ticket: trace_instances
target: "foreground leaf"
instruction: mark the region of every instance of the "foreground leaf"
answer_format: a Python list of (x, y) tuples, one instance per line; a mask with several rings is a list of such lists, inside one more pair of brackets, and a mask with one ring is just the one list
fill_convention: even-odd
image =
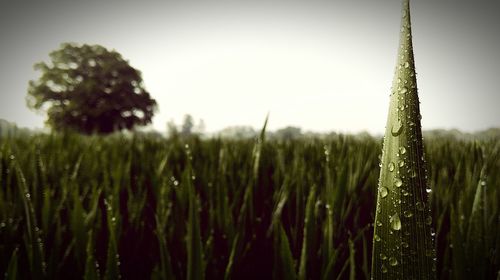
[(420, 120), (420, 113), (415, 71), (412, 42), (409, 4), (409, 0), (404, 0), (398, 59), (390, 101), (390, 106), (383, 146), (381, 170), (379, 180), (372, 258), (372, 279), (435, 279), (435, 253), (432, 228), (432, 219), (429, 211), (427, 194), (430, 190), (427, 180)]

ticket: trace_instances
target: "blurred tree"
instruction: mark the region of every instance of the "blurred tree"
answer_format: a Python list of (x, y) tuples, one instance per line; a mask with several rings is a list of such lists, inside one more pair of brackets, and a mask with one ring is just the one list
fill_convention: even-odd
[(225, 128), (218, 132), (218, 136), (222, 138), (243, 139), (249, 139), (257, 137), (258, 133), (250, 126), (231, 126)]
[(288, 126), (287, 127), (277, 130), (274, 134), (275, 137), (283, 140), (287, 140), (296, 139), (302, 136), (302, 133), (301, 128), (298, 127)]
[(200, 118), (197, 125), (194, 128), (194, 133), (198, 135), (203, 135), (205, 133), (206, 127), (204, 120)]
[(183, 123), (181, 129), (181, 135), (184, 136), (188, 136), (192, 134), (194, 125), (194, 121), (193, 117), (189, 114), (186, 114), (184, 117)]
[(173, 138), (175, 138), (179, 136), (179, 132), (175, 123), (173, 119), (171, 119), (171, 120), (167, 122), (167, 136)]
[(99, 45), (79, 45), (66, 43), (61, 45), (61, 48), (50, 53), (51, 63), (42, 62), (35, 64), (34, 68), (42, 72), (41, 77), (36, 81), (29, 81), (27, 104), (30, 108), (38, 110), (47, 110), (48, 117), (47, 124), (58, 131), (68, 129), (87, 134), (96, 133), (104, 134), (123, 129), (131, 129), (135, 126), (149, 124), (157, 107), (156, 102), (144, 88), (140, 72), (129, 65), (127, 61), (116, 51), (110, 51)]

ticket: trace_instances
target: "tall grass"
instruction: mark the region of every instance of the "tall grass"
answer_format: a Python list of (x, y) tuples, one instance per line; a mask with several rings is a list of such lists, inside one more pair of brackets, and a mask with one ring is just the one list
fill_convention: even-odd
[[(316, 279), (347, 278), (368, 279), (370, 275), (374, 213), (381, 144), (378, 139), (339, 135), (325, 140), (316, 139), (283, 141), (168, 139), (140, 136), (87, 137), (72, 135), (35, 135), (29, 138), (0, 138), (0, 271), (8, 279), (59, 279), (69, 277), (92, 279), (150, 279), (223, 279), (287, 278)], [(494, 279), (500, 268), (498, 256), (499, 248), (500, 154), (500, 141), (467, 142), (450, 139), (435, 139), (425, 143), (431, 191), (428, 204), (431, 209), (435, 231), (437, 264), (436, 273), (441, 279), (468, 279), (475, 274)]]

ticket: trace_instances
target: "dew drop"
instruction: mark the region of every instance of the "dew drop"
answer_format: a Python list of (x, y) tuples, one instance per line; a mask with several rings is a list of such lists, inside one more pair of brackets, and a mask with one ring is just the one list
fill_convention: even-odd
[(381, 227), (382, 226), (382, 222), (380, 221), (378, 221), (376, 222), (377, 226)]
[(396, 266), (398, 263), (397, 259), (393, 257), (390, 257), (389, 260), (389, 264), (392, 266)]
[(405, 62), (404, 65), (405, 68), (409, 68), (410, 65), (409, 62)]
[(382, 273), (387, 273), (388, 271), (387, 267), (383, 264), (382, 263), (381, 269)]
[(401, 244), (403, 248), (408, 248), (409, 246), (409, 244), (408, 243), (403, 241)]
[(404, 94), (408, 92), (408, 91), (407, 87), (403, 87), (401, 90), (401, 93)]
[(400, 187), (401, 187), (403, 183), (401, 179), (400, 178), (396, 178), (394, 184), (395, 186), (399, 188)]
[(398, 148), (400, 149), (399, 150), (400, 154), (405, 154), (406, 152), (406, 148), (402, 146)]
[(387, 197), (388, 193), (388, 191), (386, 187), (380, 187), (379, 191), (382, 198), (383, 198)]
[(404, 216), (407, 218), (409, 218), (413, 216), (413, 213), (411, 211), (407, 210), (404, 211)]
[(375, 234), (374, 236), (374, 240), (378, 242), (382, 240), (381, 239), (378, 235)]
[(391, 227), (394, 231), (395, 230), (399, 231), (401, 228), (401, 222), (398, 214), (397, 213), (390, 217), (390, 221)]
[(395, 124), (394, 123), (391, 130), (391, 134), (396, 137), (400, 135), (403, 129), (403, 125), (401, 121), (399, 120), (397, 120)]
[(381, 253), (380, 252), (380, 256), (379, 254), (381, 260), (386, 260), (387, 258), (387, 256), (385, 254)]
[(401, 160), (401, 162), (400, 160), (398, 165), (400, 166), (398, 167), (403, 167), (405, 164), (405, 162)]
[(390, 172), (394, 171), (395, 167), (395, 164), (392, 162), (390, 162), (388, 166), (388, 168)]
[(431, 193), (432, 191), (433, 190), (429, 187), (431, 186), (426, 186), (426, 191), (427, 193)]
[(426, 220), (426, 224), (429, 225), (433, 224), (432, 223), (432, 217), (431, 216), (427, 216)]
[(424, 210), (424, 206), (422, 202), (416, 202), (416, 206), (417, 210), (422, 211)]

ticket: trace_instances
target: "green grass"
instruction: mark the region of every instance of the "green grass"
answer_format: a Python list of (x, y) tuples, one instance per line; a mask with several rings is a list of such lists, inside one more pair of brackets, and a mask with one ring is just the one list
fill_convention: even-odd
[[(370, 275), (372, 245), (381, 145), (380, 139), (339, 135), (326, 140), (318, 139), (283, 141), (168, 139), (140, 136), (87, 137), (72, 135), (36, 135), (22, 138), (9, 137), (0, 139), (0, 271), (8, 279), (62, 279), (70, 275), (88, 279), (150, 279), (224, 279), (254, 279), (260, 277), (282, 279), (368, 279)], [(428, 205), (431, 210), (436, 242), (436, 273), (439, 279), (467, 279), (479, 275), (485, 279), (494, 279), (500, 269), (499, 258), (500, 145), (498, 140), (470, 141), (437, 138), (425, 143), (430, 191)]]

